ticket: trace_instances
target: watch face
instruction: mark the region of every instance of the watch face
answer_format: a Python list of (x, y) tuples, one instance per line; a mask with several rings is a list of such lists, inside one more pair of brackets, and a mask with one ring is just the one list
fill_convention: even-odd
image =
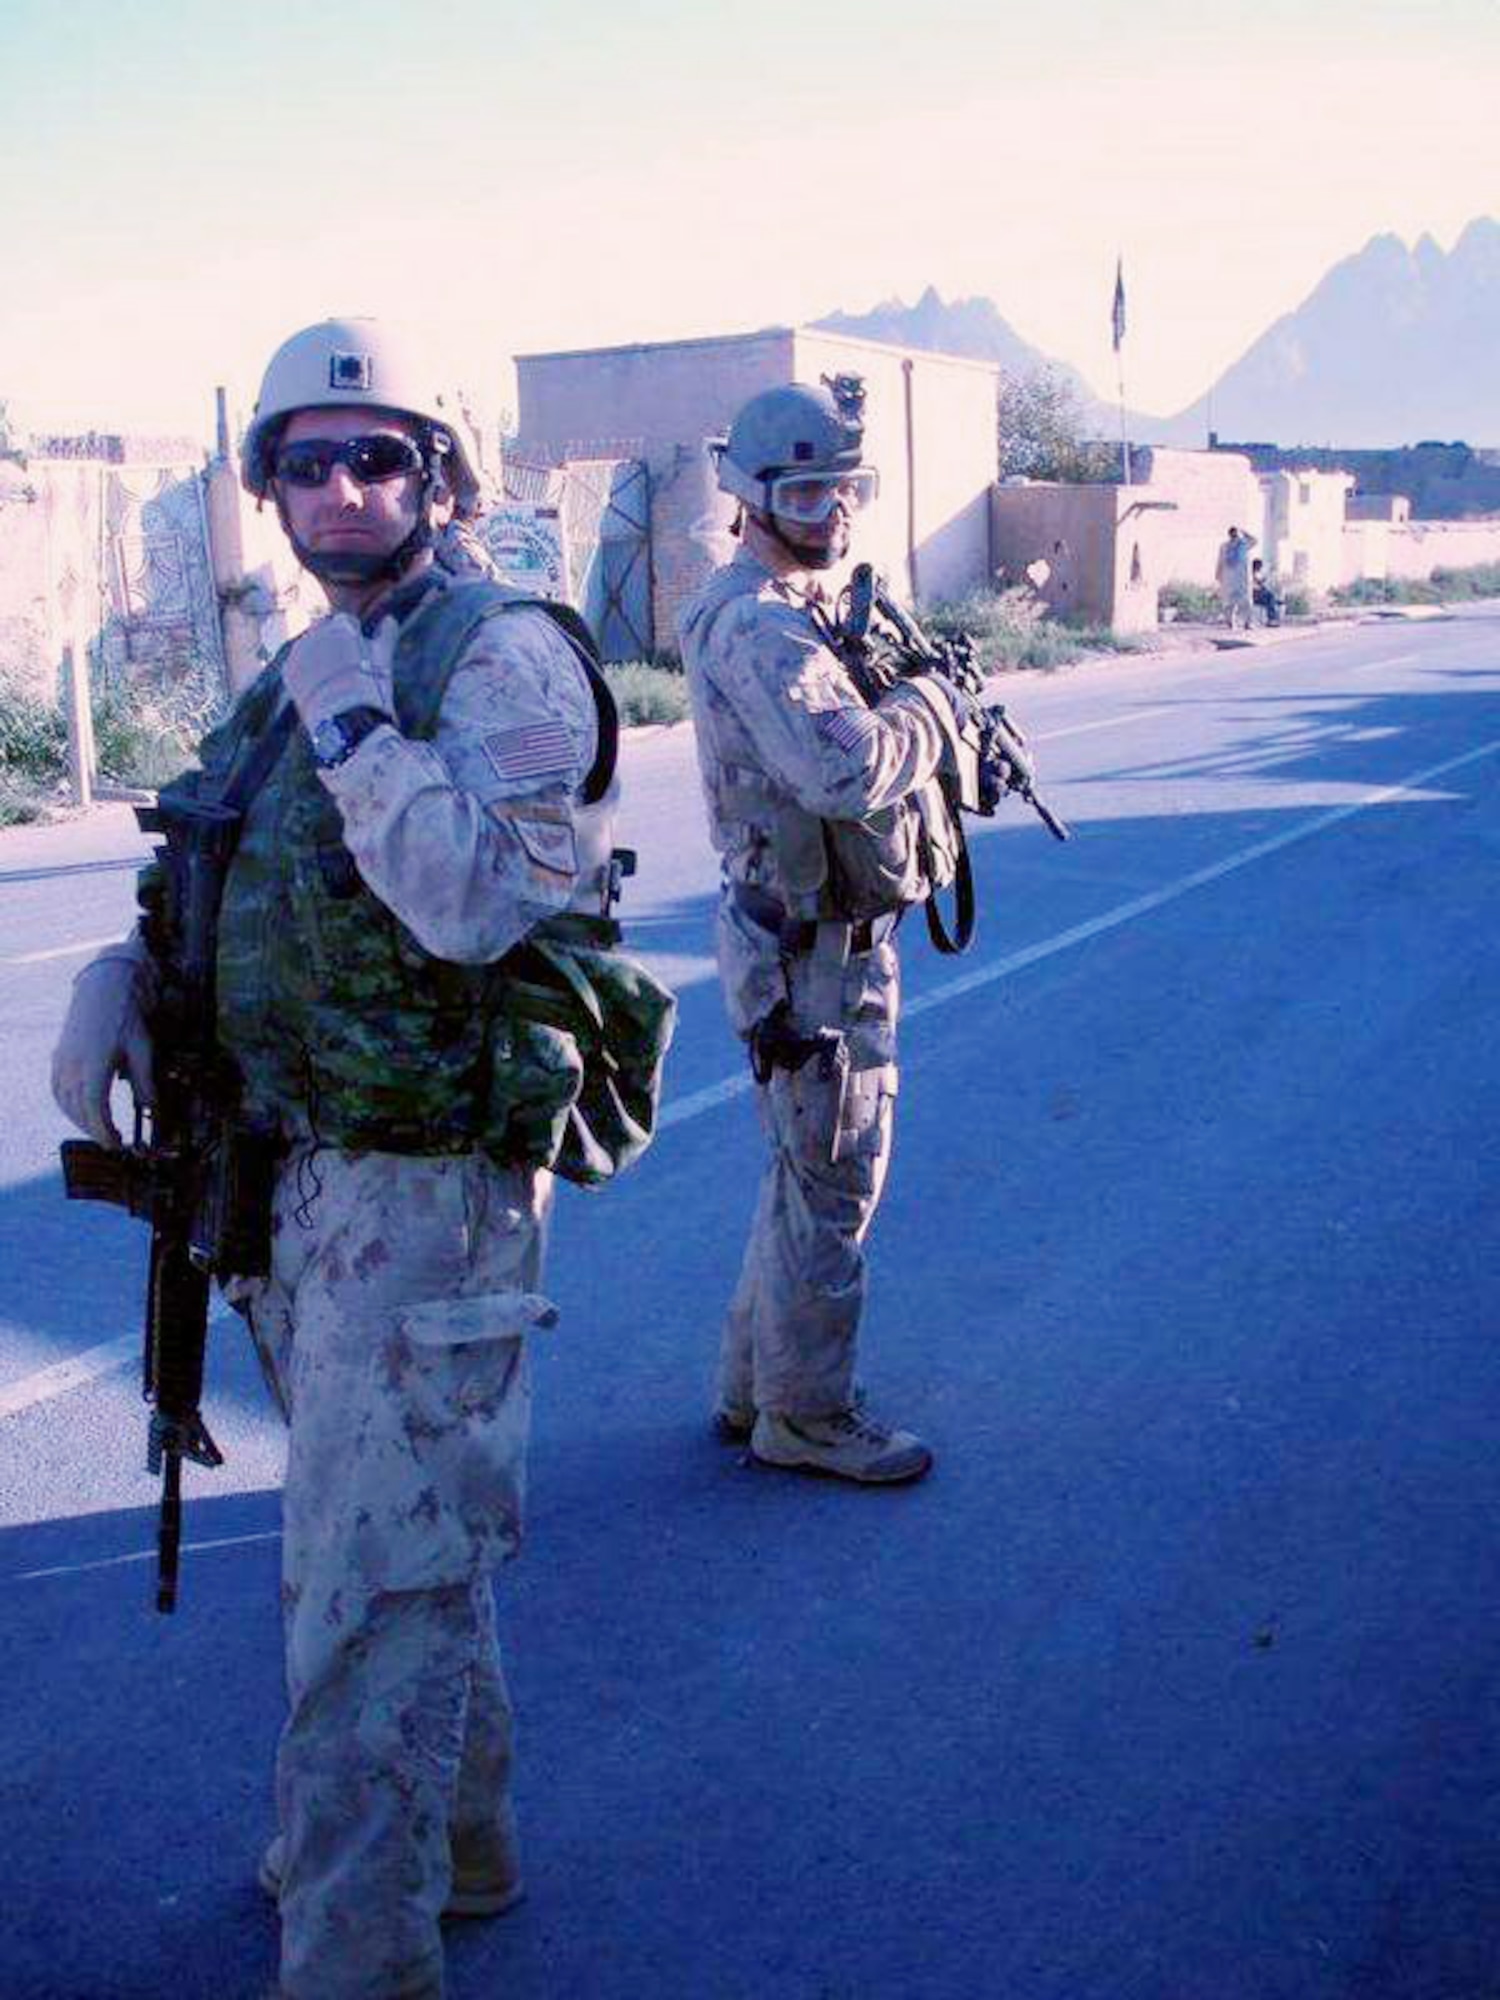
[(311, 732), (310, 740), (314, 758), (319, 765), (328, 765), (338, 762), (347, 754), (348, 745), (345, 733), (338, 718), (328, 717), (319, 721)]

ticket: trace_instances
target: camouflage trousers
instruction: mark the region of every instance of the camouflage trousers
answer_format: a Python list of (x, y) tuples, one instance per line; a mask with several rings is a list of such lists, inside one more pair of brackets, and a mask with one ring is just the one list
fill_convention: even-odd
[(480, 1157), (429, 1159), (296, 1151), (277, 1184), (272, 1279), (253, 1289), (248, 1312), (269, 1385), (291, 1428), (283, 1511), (283, 1601), (288, 1715), (277, 1758), (277, 1802), (283, 1844), (281, 1993), (294, 2000), (440, 2000), (443, 1978), (439, 1915), (450, 1888), (451, 1846), (476, 1854), (510, 1849), (511, 1712), (496, 1641), (490, 1570), (519, 1546), (529, 1414), (526, 1334), (556, 1317), (537, 1294), (552, 1177), (497, 1169)]
[[(883, 1188), (890, 1157), (896, 1092), (895, 1033), (899, 1004), (899, 968), (894, 947), (888, 943), (841, 963), (810, 954), (792, 961), (788, 977), (793, 1022), (801, 1033), (829, 1027), (843, 1034), (846, 1063), (826, 1076), (814, 1059), (798, 1070), (776, 1069), (756, 1095), (769, 1151), (739, 1280), (726, 1319), (720, 1354), (720, 1400), (726, 1407), (770, 1409), (795, 1418), (823, 1417), (852, 1401), (859, 1327), (866, 1293), (865, 1239)], [(727, 982), (733, 977), (734, 957), (721, 940), (720, 963)], [(727, 994), (733, 1019), (739, 995)]]

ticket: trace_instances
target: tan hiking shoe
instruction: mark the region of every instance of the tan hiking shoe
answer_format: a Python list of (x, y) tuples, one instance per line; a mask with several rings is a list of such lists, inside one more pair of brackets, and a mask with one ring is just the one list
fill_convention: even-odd
[(713, 1436), (724, 1444), (744, 1444), (750, 1441), (755, 1425), (757, 1412), (753, 1404), (740, 1405), (721, 1400), (711, 1413), (710, 1426)]
[[(751, 1441), (758, 1413), (755, 1404), (747, 1401), (742, 1403), (722, 1394), (710, 1417), (710, 1428), (715, 1438), (726, 1444), (743, 1445)], [(866, 1401), (866, 1390), (862, 1381), (856, 1380), (853, 1385), (851, 1407), (856, 1411), (862, 1411)]]
[[(515, 1852), (498, 1841), (475, 1843), (475, 1853), (455, 1852), (449, 1895), (441, 1913), (444, 1918), (481, 1918), (501, 1915), (519, 1904), (526, 1894)], [(274, 1901), (279, 1902), (284, 1872), (284, 1837), (278, 1833), (265, 1848), (257, 1872), (258, 1885)]]
[(923, 1477), (933, 1462), (931, 1450), (912, 1433), (888, 1428), (857, 1407), (823, 1417), (794, 1419), (771, 1411), (760, 1411), (752, 1435), (751, 1454), (760, 1464), (816, 1472), (861, 1483), (902, 1483)]

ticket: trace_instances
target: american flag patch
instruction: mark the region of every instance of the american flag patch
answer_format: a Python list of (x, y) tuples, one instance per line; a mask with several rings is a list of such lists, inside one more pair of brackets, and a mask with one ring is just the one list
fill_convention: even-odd
[(848, 752), (859, 752), (879, 726), (870, 710), (859, 708), (842, 708), (820, 714), (817, 726), (820, 734), (839, 749)]
[(519, 781), (568, 774), (575, 759), (566, 726), (556, 721), (542, 721), (492, 733), (482, 740), (485, 754), (498, 776), (506, 781)]

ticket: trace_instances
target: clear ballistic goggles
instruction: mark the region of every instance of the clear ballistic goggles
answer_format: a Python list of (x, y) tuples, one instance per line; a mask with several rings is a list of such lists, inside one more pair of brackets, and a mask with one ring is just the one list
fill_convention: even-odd
[(850, 514), (863, 510), (876, 499), (879, 489), (878, 472), (872, 467), (859, 467), (836, 475), (782, 474), (770, 481), (770, 511), (780, 518), (809, 525), (824, 522), (839, 505)]
[(370, 485), (424, 470), (422, 450), (411, 440), (395, 433), (373, 433), (342, 441), (308, 439), (285, 445), (274, 456), (274, 475), (293, 487), (319, 487), (327, 483), (336, 464), (343, 464), (360, 485)]

